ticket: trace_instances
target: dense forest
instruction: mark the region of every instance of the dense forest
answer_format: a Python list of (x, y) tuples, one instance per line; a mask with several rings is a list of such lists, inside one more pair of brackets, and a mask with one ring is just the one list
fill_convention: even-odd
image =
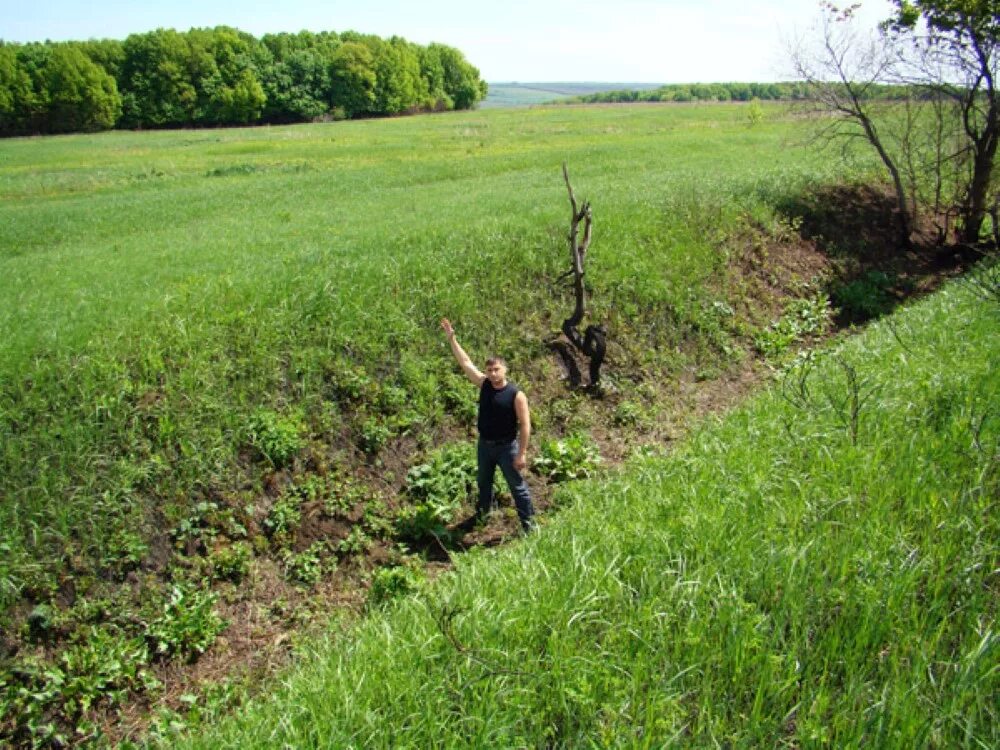
[(103, 130), (278, 123), (393, 115), (411, 112), (471, 108), (486, 95), (486, 84), (460, 50), (441, 44), (418, 45), (396, 36), (388, 39), (352, 32), (310, 32), (267, 34), (260, 38), (227, 26), (180, 31), (165, 29), (131, 35), (123, 41), (101, 40), (17, 44), (0, 41), (0, 136)]

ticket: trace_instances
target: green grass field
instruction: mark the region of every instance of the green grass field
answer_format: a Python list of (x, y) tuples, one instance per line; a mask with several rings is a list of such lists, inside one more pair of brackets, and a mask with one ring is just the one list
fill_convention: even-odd
[[(787, 210), (822, 188), (872, 177), (874, 163), (864, 151), (847, 160), (809, 150), (809, 122), (777, 106), (752, 122), (744, 105), (500, 110), (273, 128), (103, 134), (0, 141), (0, 556), (0, 696), (7, 702), (0, 740), (60, 742), (58, 733), (96, 725), (93, 702), (110, 711), (135, 694), (156, 695), (143, 673), (124, 670), (92, 680), (93, 663), (150, 666), (198, 656), (224, 626), (212, 616), (213, 596), (235, 596), (222, 580), (270, 564), (312, 585), (369, 543), (396, 544), (392, 532), (407, 467), (436, 460), (434, 451), (468, 443), (473, 396), (458, 376), (437, 323), (442, 314), (452, 318), (469, 353), (503, 352), (535, 399), (537, 443), (618, 426), (672, 422), (677, 384), (711, 381), (765, 352), (777, 367), (796, 337), (822, 333), (830, 315), (822, 279), (804, 271), (779, 272), (783, 244), (796, 241), (796, 220)], [(577, 195), (593, 202), (596, 232), (589, 259), (590, 318), (608, 325), (613, 346), (606, 374), (612, 394), (602, 405), (567, 394), (546, 343), (572, 308), (571, 293), (555, 281), (568, 266), (569, 205), (561, 171), (567, 162)], [(295, 536), (299, 510), (318, 505), (362, 530), (334, 547)], [(363, 511), (350, 506), (357, 494), (373, 500)]]
[[(518, 271), (544, 271), (564, 261), (551, 233), (564, 231), (566, 203), (559, 165), (566, 160), (580, 192), (597, 199), (604, 254), (645, 261), (635, 245), (650, 238), (626, 230), (681, 231), (675, 209), (730, 213), (754, 209), (774, 192), (792, 190), (810, 180), (836, 177), (798, 148), (804, 133), (779, 118), (767, 127), (749, 128), (738, 106), (715, 111), (643, 110), (487, 113), (282, 128), (72, 136), (50, 140), (20, 139), (4, 141), (0, 191), (4, 198), (3, 295), (14, 302), (2, 309), (3, 362), (15, 371), (39, 355), (83, 348), (133, 322), (180, 314), (202, 320), (198, 305), (207, 305), (215, 316), (255, 301), (277, 304), (290, 294), (349, 282), (362, 293), (397, 277), (449, 286), (447, 298), (416, 285), (404, 291), (414, 300), (429, 296), (435, 308), (461, 294), (461, 281), (482, 284), (478, 260), (525, 253), (529, 243), (541, 257), (536, 264), (511, 267), (499, 287)], [(599, 273), (621, 274), (620, 264), (594, 262)], [(356, 324), (359, 316), (346, 316), (343, 324)], [(449, 271), (443, 279), (431, 267)]]
[(3, 542), (11, 547), (3, 599), (10, 602), (20, 567), (71, 555), (101, 539), (91, 535), (91, 511), (108, 497), (129, 505), (148, 489), (169, 512), (173, 500), (232, 474), (246, 417), (256, 408), (305, 409), (314, 435), (330, 369), (352, 366), (419, 388), (426, 412), (436, 388), (450, 373), (435, 321), (443, 314), (455, 320), (470, 351), (504, 350), (517, 364), (537, 360), (571, 302), (550, 285), (565, 267), (568, 204), (559, 165), (568, 163), (577, 193), (594, 201), (597, 233), (590, 260), (594, 315), (624, 329), (634, 325), (651, 345), (677, 349), (650, 353), (650, 366), (679, 369), (691, 360), (717, 358), (725, 324), (706, 295), (727, 264), (719, 241), (748, 217), (774, 225), (776, 200), (814, 184), (840, 180), (845, 168), (801, 148), (805, 130), (775, 109), (769, 122), (750, 128), (740, 106), (703, 109), (656, 108), (474, 113), (286, 128), (138, 133), (9, 140), (0, 143), (0, 249), (0, 387), (4, 433), (1, 479)]

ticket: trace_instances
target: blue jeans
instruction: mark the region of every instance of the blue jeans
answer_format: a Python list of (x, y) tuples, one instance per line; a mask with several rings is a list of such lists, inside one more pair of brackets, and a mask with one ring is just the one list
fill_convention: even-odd
[(513, 466), (518, 452), (518, 441), (494, 441), (479, 439), (477, 449), (478, 468), (477, 479), (479, 493), (476, 515), (483, 516), (492, 510), (494, 504), (493, 485), (496, 467), (499, 465), (513, 498), (522, 527), (527, 529), (531, 526), (534, 513), (528, 485), (521, 473)]

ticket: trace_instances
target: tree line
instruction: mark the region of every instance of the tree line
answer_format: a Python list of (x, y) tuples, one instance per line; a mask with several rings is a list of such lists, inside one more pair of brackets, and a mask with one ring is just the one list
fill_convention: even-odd
[[(680, 102), (708, 101), (713, 102), (764, 100), (785, 101), (801, 101), (810, 99), (815, 95), (808, 81), (794, 81), (792, 82), (762, 83), (730, 82), (726, 83), (667, 84), (654, 89), (642, 90), (624, 89), (587, 94), (559, 100), (559, 104), (574, 103)], [(886, 85), (872, 88), (867, 92), (869, 96), (885, 99), (904, 98), (908, 93), (898, 86)]]
[(354, 32), (310, 32), (267, 34), (258, 38), (229, 26), (178, 31), (168, 28), (128, 36), (124, 41), (104, 39), (81, 42), (8, 43), (0, 40), (0, 136), (96, 131), (114, 128), (155, 128), (286, 123), (471, 108), (486, 95), (487, 85), (460, 50), (441, 44), (418, 45), (395, 36), (388, 39)]

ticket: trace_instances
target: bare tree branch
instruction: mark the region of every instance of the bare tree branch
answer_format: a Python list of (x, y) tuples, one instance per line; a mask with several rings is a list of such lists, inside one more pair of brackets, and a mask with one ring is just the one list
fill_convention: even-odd
[[(570, 270), (559, 278), (573, 277), (575, 304), (572, 315), (563, 321), (561, 329), (569, 343), (558, 341), (552, 342), (552, 347), (562, 358), (572, 385), (579, 386), (581, 381), (580, 368), (573, 356), (574, 349), (587, 357), (591, 388), (599, 387), (601, 366), (605, 358), (606, 348), (606, 331), (602, 325), (589, 325), (582, 335), (579, 329), (586, 313), (585, 287), (584, 282), (586, 256), (592, 239), (593, 219), (589, 201), (578, 202), (569, 177), (567, 165), (563, 163), (562, 170), (571, 206), (570, 229), (568, 239), (570, 250)], [(581, 221), (583, 225), (581, 237)]]

